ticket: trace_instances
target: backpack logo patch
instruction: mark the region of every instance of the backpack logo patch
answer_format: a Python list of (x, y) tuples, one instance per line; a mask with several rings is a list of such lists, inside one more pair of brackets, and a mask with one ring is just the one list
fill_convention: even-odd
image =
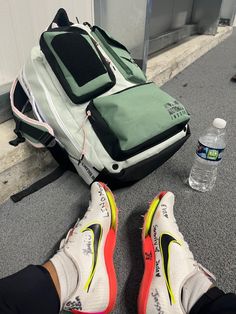
[(169, 102), (164, 105), (164, 106), (167, 110), (170, 115), (172, 120), (176, 119), (186, 114), (188, 114), (187, 113), (183, 106), (176, 100), (172, 101), (174, 102)]

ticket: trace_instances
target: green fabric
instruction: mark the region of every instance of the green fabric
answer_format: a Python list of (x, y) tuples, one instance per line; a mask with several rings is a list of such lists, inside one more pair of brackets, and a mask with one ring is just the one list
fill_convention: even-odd
[[(73, 93), (75, 95), (78, 97), (82, 95), (86, 95), (92, 91), (96, 90), (107, 83), (112, 81), (111, 80), (109, 76), (108, 73), (101, 75), (89, 82), (82, 86), (83, 87), (78, 86), (77, 82), (76, 82), (71, 74), (62, 62), (53, 48), (51, 44), (52, 41), (55, 36), (60, 35), (65, 33), (67, 32), (45, 32), (43, 35), (46, 42), (51, 51), (55, 57), (65, 77), (65, 78), (70, 86)], [(89, 42), (89, 43), (97, 55), (99, 59), (101, 59), (100, 58), (97, 52), (93, 47), (94, 46), (89, 36), (89, 35), (80, 34)]]
[(177, 101), (159, 88), (153, 83), (142, 85), (130, 88), (126, 90), (109, 96), (99, 97), (93, 101), (94, 105), (111, 129), (116, 135), (119, 141), (122, 150), (128, 150), (148, 140), (153, 137), (162, 133), (172, 127), (185, 121), (188, 122), (189, 116), (182, 104)]
[(146, 77), (142, 70), (139, 67), (133, 60), (128, 52), (117, 45), (116, 46), (116, 41), (112, 39), (109, 35), (104, 32), (105, 33), (107, 37), (105, 38), (98, 28), (94, 28), (93, 35), (111, 59), (115, 65), (125, 78), (126, 79), (135, 83), (145, 83), (146, 81)]

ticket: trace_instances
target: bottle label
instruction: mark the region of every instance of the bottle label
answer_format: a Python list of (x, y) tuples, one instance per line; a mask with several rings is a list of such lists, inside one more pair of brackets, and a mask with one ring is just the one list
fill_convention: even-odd
[(199, 142), (198, 141), (198, 146), (196, 152), (197, 155), (201, 158), (206, 160), (215, 161), (220, 161), (222, 158), (222, 154), (224, 150), (225, 149), (214, 148), (208, 147), (204, 145)]

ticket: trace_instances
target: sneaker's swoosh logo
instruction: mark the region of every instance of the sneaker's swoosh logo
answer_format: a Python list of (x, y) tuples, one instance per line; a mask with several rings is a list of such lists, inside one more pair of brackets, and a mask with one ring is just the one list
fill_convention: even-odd
[(92, 240), (93, 238), (92, 249), (93, 247), (92, 256), (93, 260), (92, 261), (92, 266), (90, 274), (88, 279), (85, 285), (85, 290), (88, 292), (94, 276), (97, 264), (98, 258), (98, 253), (101, 240), (102, 236), (102, 226), (99, 224), (91, 224), (82, 230), (82, 232), (89, 231), (93, 232), (92, 233)]
[(170, 252), (171, 244), (174, 243), (181, 245), (172, 235), (167, 233), (163, 233), (160, 237), (160, 251), (162, 258), (162, 262), (164, 269), (164, 273), (165, 281), (169, 297), (171, 305), (175, 303), (175, 298), (170, 280), (169, 268), (170, 256)]

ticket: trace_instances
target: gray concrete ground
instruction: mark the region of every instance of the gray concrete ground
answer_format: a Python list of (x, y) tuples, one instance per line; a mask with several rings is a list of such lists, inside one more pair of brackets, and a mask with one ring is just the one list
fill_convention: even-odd
[[(169, 190), (174, 192), (176, 196), (175, 214), (179, 225), (197, 260), (211, 270), (217, 277), (218, 286), (227, 292), (236, 290), (236, 280), (235, 276), (236, 266), (236, 201), (235, 180), (236, 166), (235, 162), (236, 144), (235, 130), (236, 108), (236, 84), (230, 82), (230, 77), (236, 73), (236, 31), (231, 37), (197, 61), (163, 87), (166, 91), (181, 101), (191, 113), (191, 124), (192, 136), (180, 151), (160, 168), (144, 179), (128, 189), (119, 190), (115, 192), (118, 205), (120, 211), (118, 240), (115, 259), (119, 288), (119, 295), (116, 308), (113, 313), (136, 313), (136, 301), (143, 268), (140, 242), (142, 219), (140, 215), (147, 209), (149, 201), (161, 190)], [(8, 275), (19, 270), (26, 265), (32, 263), (40, 264), (47, 260), (55, 251), (57, 244), (67, 230), (88, 205), (89, 193), (87, 186), (74, 174), (66, 173), (63, 177), (17, 204), (13, 204), (11, 200), (0, 206), (0, 277)], [(202, 130), (210, 124), (215, 117), (225, 118), (228, 122), (228, 146), (224, 156), (224, 160), (220, 168), (217, 183), (214, 190), (206, 194), (202, 194), (191, 190), (184, 182), (188, 175), (190, 170), (197, 140)]]

